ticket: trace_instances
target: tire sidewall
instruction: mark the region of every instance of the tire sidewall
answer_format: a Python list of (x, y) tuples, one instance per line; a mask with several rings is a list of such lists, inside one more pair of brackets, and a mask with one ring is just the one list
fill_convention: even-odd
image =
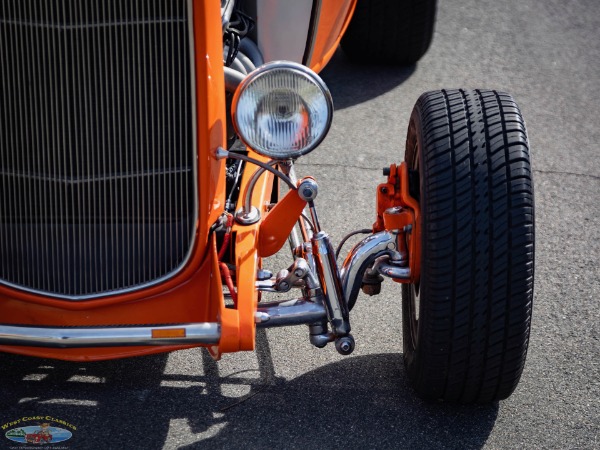
[[(402, 287), (403, 346), (403, 354), (404, 364), (410, 379), (418, 381), (420, 377), (419, 363), (419, 342), (423, 342), (422, 336), (423, 326), (417, 326), (416, 333), (413, 328), (415, 324), (411, 316), (414, 302), (412, 294), (413, 285), (405, 283)], [(420, 106), (417, 102), (410, 117), (409, 130), (407, 136), (405, 161), (410, 169), (414, 169), (415, 163), (418, 162), (419, 178), (419, 193), (421, 229), (425, 230), (423, 209), (426, 203), (423, 185), (424, 175), (423, 150), (424, 140)], [(426, 321), (424, 304), (423, 300), (424, 296), (423, 288), (427, 286), (423, 263), (421, 263), (420, 279), (419, 285), (421, 301), (419, 305), (419, 325)], [(424, 252), (426, 246), (424, 241), (426, 233), (421, 234), (421, 262), (425, 261), (428, 256)], [(413, 337), (416, 334), (417, 338), (416, 343)]]

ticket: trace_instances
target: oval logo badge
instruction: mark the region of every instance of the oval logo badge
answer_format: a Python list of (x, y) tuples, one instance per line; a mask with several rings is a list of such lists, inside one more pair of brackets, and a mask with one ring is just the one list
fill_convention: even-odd
[(19, 427), (8, 430), (5, 434), (5, 437), (15, 442), (21, 443), (38, 444), (53, 444), (66, 441), (72, 437), (72, 433), (69, 431), (60, 427), (52, 426), (48, 423), (43, 423), (36, 426), (31, 426)]

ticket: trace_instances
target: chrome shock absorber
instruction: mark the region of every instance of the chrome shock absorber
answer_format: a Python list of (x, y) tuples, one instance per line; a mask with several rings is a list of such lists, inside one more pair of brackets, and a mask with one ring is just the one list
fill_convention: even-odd
[(299, 189), (299, 194), (308, 204), (315, 232), (311, 239), (313, 255), (317, 270), (328, 319), (332, 333), (327, 333), (325, 327), (314, 325), (315, 330), (320, 327), (322, 334), (314, 334), (311, 328), (311, 342), (317, 346), (323, 346), (327, 341), (335, 340), (335, 345), (338, 352), (345, 355), (351, 354), (355, 346), (354, 339), (350, 333), (349, 310), (344, 298), (340, 276), (333, 247), (328, 234), (321, 230), (314, 202), (318, 192), (318, 184), (312, 180), (306, 180)]

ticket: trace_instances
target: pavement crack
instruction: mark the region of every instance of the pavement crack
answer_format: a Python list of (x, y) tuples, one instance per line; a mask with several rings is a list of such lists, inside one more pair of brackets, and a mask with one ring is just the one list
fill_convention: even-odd
[[(309, 163), (304, 162), (296, 164), (299, 166), (309, 166), (322, 167), (343, 168), (347, 168), (364, 170), (381, 171), (383, 168), (368, 167), (364, 166), (352, 165), (337, 164), (331, 163)], [(566, 175), (589, 178), (600, 180), (600, 175), (589, 174), (573, 172), (555, 170), (533, 169), (534, 173), (562, 175)]]
[(298, 163), (299, 166), (311, 166), (322, 167), (345, 168), (351, 168), (365, 170), (381, 171), (383, 169), (379, 167), (378, 168), (361, 166), (353, 165), (348, 165), (329, 163), (311, 163), (301, 162), (303, 163)]
[(536, 173), (548, 174), (567, 175), (595, 179), (600, 180), (600, 176), (599, 175), (580, 173), (566, 171), (550, 170), (537, 169), (533, 169), (533, 172)]

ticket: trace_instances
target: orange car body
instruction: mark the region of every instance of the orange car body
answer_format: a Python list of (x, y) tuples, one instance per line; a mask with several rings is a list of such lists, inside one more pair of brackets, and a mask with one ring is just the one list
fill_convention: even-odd
[[(195, 322), (219, 322), (221, 327), (220, 343), (208, 347), (211, 354), (218, 358), (221, 353), (255, 349), (255, 314), (259, 295), (255, 287), (255, 274), (260, 265), (260, 258), (276, 251), (285, 241), (291, 218), (293, 224), (305, 203), (292, 195), (285, 203), (299, 213), (294, 216), (265, 210), (273, 184), (272, 174), (263, 175), (253, 193), (253, 205), (263, 205), (264, 219), (253, 225), (233, 228), (235, 238), (238, 302), (237, 309), (225, 308), (215, 240), (209, 233), (209, 227), (223, 214), (225, 199), (225, 162), (214, 157), (215, 150), (226, 145), (226, 119), (223, 67), (223, 47), (219, 3), (215, 1), (193, 0), (193, 11), (197, 107), (198, 203), (199, 208), (192, 254), (185, 266), (175, 275), (160, 284), (132, 292), (78, 302), (44, 296), (0, 284), (0, 322), (7, 325), (23, 325), (57, 327), (83, 327), (133, 325), (174, 324), (171, 329), (157, 329), (153, 336), (160, 338), (176, 336), (183, 332), (176, 324)], [(2, 345), (0, 351), (25, 355), (77, 361), (90, 361), (134, 356), (175, 350), (191, 346), (177, 345), (76, 348), (56, 348)], [(320, 71), (332, 56), (351, 17), (355, 2), (351, 0), (324, 1), (315, 37), (314, 48), (309, 65), (316, 71)], [(254, 170), (247, 170), (242, 181), (242, 190), (252, 176)], [(257, 159), (265, 159), (257, 154), (251, 155)]]

